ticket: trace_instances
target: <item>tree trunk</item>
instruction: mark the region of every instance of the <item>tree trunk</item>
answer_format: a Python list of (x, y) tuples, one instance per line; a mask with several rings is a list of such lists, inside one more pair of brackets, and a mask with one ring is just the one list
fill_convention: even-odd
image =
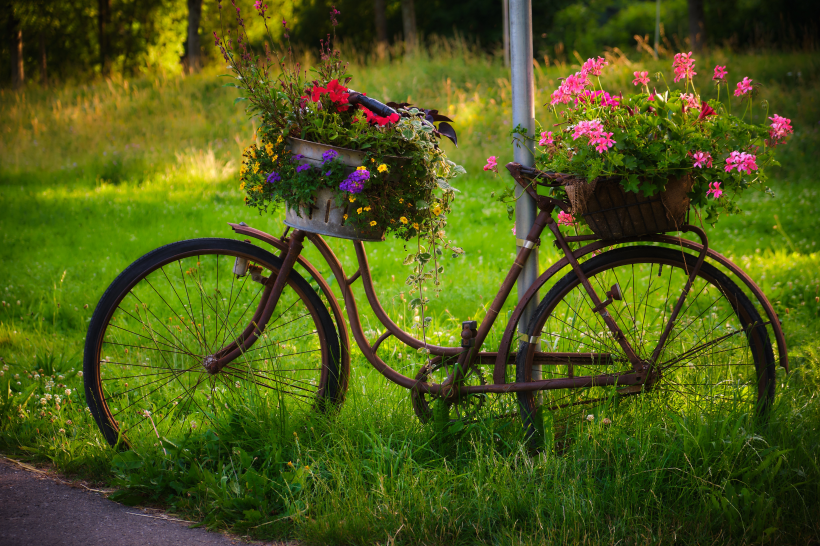
[(388, 41), (388, 35), (386, 14), (385, 5), (385, 0), (374, 0), (375, 21), (377, 42), (381, 46), (386, 46)]
[(16, 16), (10, 2), (7, 6), (8, 11), (7, 28), (9, 39), (9, 44), (11, 72), (11, 79), (13, 88), (18, 89), (22, 87), (24, 82), (23, 47), (22, 30), (20, 25), (20, 21)]
[(41, 31), (39, 36), (40, 56), (41, 83), (44, 87), (48, 85), (47, 60), (45, 32)]
[(691, 45), (694, 52), (701, 52), (705, 43), (706, 33), (705, 29), (703, 0), (688, 0), (689, 24), (689, 29)]
[(108, 57), (109, 53), (108, 49), (107, 28), (110, 18), (110, 0), (98, 0), (98, 21), (99, 47), (101, 74), (106, 75), (109, 69), (108, 62)]
[(503, 37), (503, 44), (504, 66), (508, 68), (510, 67), (510, 44), (509, 11), (509, 0), (502, 0), (502, 15)]
[(414, 4), (413, 0), (401, 0), (402, 13), (404, 34), (404, 38), (406, 45), (408, 51), (414, 49), (417, 43), (417, 31)]
[(201, 52), (199, 32), (202, 10), (202, 0), (188, 0), (188, 27), (187, 50), (188, 69), (191, 73), (200, 71), (201, 66)]

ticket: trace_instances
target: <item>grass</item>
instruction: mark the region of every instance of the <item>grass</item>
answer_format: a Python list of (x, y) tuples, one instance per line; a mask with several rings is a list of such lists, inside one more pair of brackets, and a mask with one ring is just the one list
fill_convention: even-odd
[[(820, 267), (817, 168), (820, 68), (814, 55), (741, 55), (718, 53), (698, 65), (728, 64), (731, 74), (762, 82), (772, 110), (793, 120), (795, 135), (783, 151), (772, 197), (750, 192), (741, 203), (744, 212), (707, 229), (712, 247), (734, 259), (761, 285), (779, 311), (790, 349), (792, 374), (778, 370), (778, 398), (769, 423), (761, 426), (738, 411), (719, 419), (682, 418), (646, 401), (589, 408), (595, 419), (555, 428), (555, 448), (533, 458), (526, 453), (517, 424), (500, 431), (483, 424), (465, 427), (418, 424), (405, 391), (387, 382), (355, 352), (349, 396), (340, 413), (332, 418), (297, 416), (283, 422), (252, 396), (211, 429), (188, 434), (165, 453), (158, 447), (119, 453), (107, 447), (83, 405), (81, 351), (88, 320), (105, 287), (135, 258), (165, 243), (196, 237), (233, 237), (225, 222), (243, 221), (277, 235), (283, 214), (260, 216), (243, 207), (235, 181), (239, 151), (252, 140), (255, 127), (232, 103), (231, 92), (220, 87), (214, 71), (182, 79), (105, 80), (89, 86), (2, 94), (0, 110), (0, 353), (3, 369), (0, 398), (0, 447), (6, 454), (54, 464), (60, 470), (116, 484), (120, 501), (159, 503), (213, 526), (257, 537), (291, 537), (318, 544), (424, 543), (429, 544), (655, 543), (802, 544), (820, 541), (819, 384)], [(446, 344), (468, 318), (480, 319), (509, 265), (514, 246), (506, 214), (488, 195), (506, 182), (482, 174), (483, 157), (497, 154), (501, 163), (509, 160), (510, 89), (500, 64), (457, 43), (445, 43), (429, 54), (391, 64), (361, 63), (353, 68), (355, 86), (373, 96), (434, 106), (455, 116), (461, 147), (447, 151), (471, 173), (457, 184), (462, 191), (448, 231), (467, 250), (466, 259), (447, 263), (444, 295), (432, 303), (432, 338)], [(401, 297), (406, 270), (400, 243), (389, 242), (367, 245), (377, 289), (391, 316), (406, 325), (412, 318)], [(627, 89), (633, 70), (666, 68), (667, 61), (635, 63), (621, 58), (609, 75), (615, 89)], [(539, 104), (572, 67), (536, 67)], [(388, 344), (392, 365), (414, 375), (421, 358)], [(331, 242), (349, 273), (355, 270), (349, 245)], [(542, 269), (558, 258), (555, 250), (544, 244), (539, 255)], [(380, 330), (373, 314), (362, 312), (366, 331)], [(329, 275), (314, 250), (307, 257)], [(536, 115), (546, 124), (549, 118), (540, 105)]]

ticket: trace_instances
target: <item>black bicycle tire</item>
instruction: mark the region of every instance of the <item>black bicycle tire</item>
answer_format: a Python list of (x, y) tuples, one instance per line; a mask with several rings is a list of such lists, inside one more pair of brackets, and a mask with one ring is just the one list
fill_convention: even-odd
[[(104, 398), (99, 373), (99, 353), (103, 337), (110, 318), (129, 290), (145, 277), (163, 265), (172, 262), (176, 258), (200, 251), (205, 252), (217, 250), (232, 251), (242, 253), (278, 271), (282, 263), (281, 259), (266, 250), (247, 242), (221, 238), (199, 238), (180, 241), (168, 244), (151, 251), (136, 260), (120, 273), (104, 292), (97, 305), (90, 321), (84, 347), (83, 374), (86, 402), (89, 409), (106, 441), (113, 446), (121, 441), (120, 435), (104, 408)], [(328, 378), (327, 383), (320, 386), (315, 406), (318, 410), (323, 412), (342, 403), (348, 378), (342, 377), (343, 372), (339, 334), (328, 310), (317, 293), (297, 271), (291, 271), (287, 284), (294, 285), (307, 299), (309, 304), (314, 307), (319, 318), (328, 348), (330, 369), (321, 376)]]

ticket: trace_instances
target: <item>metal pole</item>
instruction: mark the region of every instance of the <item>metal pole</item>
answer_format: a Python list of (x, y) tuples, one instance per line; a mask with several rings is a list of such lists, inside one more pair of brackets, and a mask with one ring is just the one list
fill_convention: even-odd
[[(531, 0), (509, 0), (510, 35), (513, 127), (521, 126), (527, 129), (527, 136), (532, 138), (534, 131), (534, 87), (533, 64), (532, 19)], [(517, 198), (516, 207), (516, 237), (523, 239), (532, 227), (537, 213), (535, 201), (516, 184), (515, 193)], [(538, 256), (536, 247), (530, 255), (518, 280), (518, 297), (520, 301), (526, 291), (538, 277)], [(529, 140), (519, 142), (514, 149), (514, 160), (524, 166), (534, 166), (533, 142)], [(519, 323), (519, 331), (524, 333), (535, 310), (538, 298), (537, 294), (526, 307)]]

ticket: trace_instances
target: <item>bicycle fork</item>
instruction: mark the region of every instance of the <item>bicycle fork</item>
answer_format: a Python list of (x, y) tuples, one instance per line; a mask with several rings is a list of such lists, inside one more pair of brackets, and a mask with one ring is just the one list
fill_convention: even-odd
[(203, 358), (203, 366), (211, 374), (216, 374), (232, 361), (248, 350), (262, 334), (276, 307), (283, 291), (288, 278), (303, 248), (303, 242), (305, 238), (305, 232), (296, 229), (289, 239), (287, 252), (284, 256), (282, 265), (274, 281), (268, 279), (258, 308), (247, 328), (232, 342), (212, 355), (208, 355)]

